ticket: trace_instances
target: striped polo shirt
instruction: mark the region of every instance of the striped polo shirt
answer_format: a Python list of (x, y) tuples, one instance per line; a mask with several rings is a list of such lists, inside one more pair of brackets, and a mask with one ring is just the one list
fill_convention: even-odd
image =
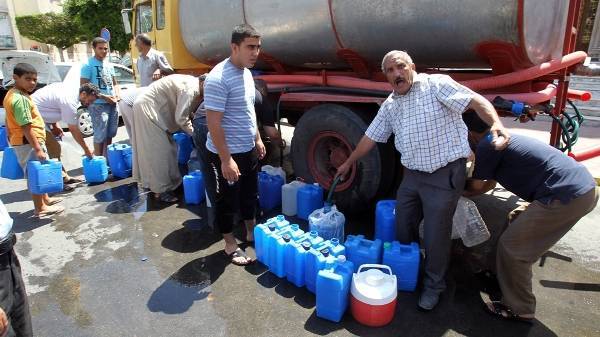
[[(255, 95), (254, 82), (250, 71), (246, 68), (241, 69), (235, 66), (228, 58), (214, 67), (206, 78), (204, 90), (204, 104), (206, 109), (223, 113), (221, 124), (224, 131), (226, 143), (231, 154), (249, 152), (255, 147), (256, 119), (254, 107)], [(218, 153), (209, 131), (206, 144), (207, 149), (214, 153)]]

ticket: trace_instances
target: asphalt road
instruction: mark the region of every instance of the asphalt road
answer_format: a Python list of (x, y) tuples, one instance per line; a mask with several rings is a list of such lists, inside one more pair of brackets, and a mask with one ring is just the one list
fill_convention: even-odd
[[(466, 250), (456, 243), (446, 291), (439, 306), (429, 314), (416, 310), (417, 294), (400, 293), (394, 321), (386, 327), (375, 329), (361, 326), (347, 313), (339, 324), (316, 318), (314, 311), (315, 300), (312, 294), (272, 275), (260, 263), (244, 268), (230, 265), (222, 252), (223, 242), (206, 223), (208, 215), (204, 206), (162, 205), (151, 201), (128, 179), (81, 187), (65, 196), (66, 213), (52, 220), (32, 220), (32, 205), (24, 180), (14, 181), (2, 179), (0, 197), (14, 218), (18, 241), (16, 249), (21, 261), (30, 302), (36, 336), (303, 336), (318, 335), (343, 336), (600, 336), (600, 330), (600, 212), (598, 208), (582, 220), (553, 249), (542, 265), (534, 265), (533, 287), (538, 299), (537, 320), (533, 326), (496, 320), (483, 312), (480, 284), (472, 274), (473, 262), (488, 259), (491, 248), (485, 245)], [(513, 195), (500, 188), (474, 199), (493, 236), (497, 235), (508, 212), (521, 202)], [(64, 164), (74, 174), (80, 174), (80, 150), (68, 135), (64, 142)], [(373, 214), (349, 217), (347, 233), (372, 232)], [(547, 139), (548, 134), (534, 129), (549, 130), (549, 124), (542, 121), (525, 126), (513, 124), (513, 131)], [(600, 128), (590, 127), (582, 130), (581, 148), (600, 143)], [(597, 178), (600, 171), (599, 159), (586, 163)], [(125, 128), (120, 128), (117, 140), (126, 141)], [(285, 129), (288, 138), (291, 129)]]

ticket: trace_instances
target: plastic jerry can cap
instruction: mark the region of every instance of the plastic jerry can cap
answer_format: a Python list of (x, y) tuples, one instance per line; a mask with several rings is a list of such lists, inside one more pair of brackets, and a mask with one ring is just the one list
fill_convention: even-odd
[(345, 263), (347, 260), (345, 255), (339, 255), (337, 258), (337, 262), (341, 264), (341, 263)]
[(320, 253), (324, 255), (323, 256), (327, 257), (329, 254), (329, 249), (327, 248), (323, 248), (325, 249), (320, 250)]
[(385, 250), (386, 249), (389, 249), (391, 247), (391, 243), (389, 242), (385, 242), (383, 246)]
[(290, 234), (287, 233), (282, 236), (282, 237), (285, 242), (289, 242), (291, 239), (291, 238)]
[(311, 243), (307, 241), (305, 241), (302, 243), (302, 247), (306, 250), (309, 250), (311, 247)]

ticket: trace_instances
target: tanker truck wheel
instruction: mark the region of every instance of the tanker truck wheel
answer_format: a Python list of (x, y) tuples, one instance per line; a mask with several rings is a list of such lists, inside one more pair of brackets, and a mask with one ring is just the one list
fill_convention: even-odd
[[(338, 167), (346, 160), (357, 145), (369, 125), (360, 117), (361, 112), (355, 112), (347, 107), (334, 104), (323, 104), (312, 108), (303, 114), (295, 128), (291, 146), (291, 153), (295, 175), (309, 183), (318, 182), (327, 191), (330, 187)], [(333, 198), (337, 206), (344, 212), (355, 212), (366, 209), (377, 195), (392, 188), (394, 177), (395, 160), (393, 147), (389, 144), (379, 144), (372, 151), (354, 164), (345, 180), (337, 185)]]

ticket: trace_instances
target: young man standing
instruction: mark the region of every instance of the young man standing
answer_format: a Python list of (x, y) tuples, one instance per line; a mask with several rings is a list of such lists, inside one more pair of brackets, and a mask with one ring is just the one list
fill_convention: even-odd
[(254, 108), (255, 94), (254, 81), (248, 68), (253, 67), (257, 60), (260, 49), (260, 35), (251, 25), (243, 24), (235, 27), (232, 33), (231, 44), (231, 56), (214, 67), (207, 77), (205, 84), (205, 106), (209, 133), (206, 142), (208, 162), (205, 168), (206, 186), (215, 197), (216, 222), (223, 236), (225, 243), (225, 253), (231, 258), (231, 262), (237, 265), (246, 265), (253, 262), (238, 245), (232, 232), (236, 213), (239, 209), (246, 228), (246, 240), (253, 241), (257, 195), (257, 181), (258, 159), (265, 156), (265, 148), (258, 132)]
[[(36, 88), (37, 80), (37, 72), (35, 68), (29, 64), (24, 63), (20, 63), (14, 66), (13, 75), (14, 87), (9, 90), (4, 98), (3, 105), (6, 111), (6, 123), (8, 134), (9, 142), (15, 151), (20, 165), (26, 173), (27, 161), (38, 160), (42, 161), (48, 158), (47, 151), (45, 143), (46, 139), (46, 134), (44, 121), (29, 94)], [(46, 194), (32, 194), (32, 198), (34, 205), (34, 215), (37, 217), (49, 216), (63, 212), (64, 208), (60, 206), (52, 206), (63, 200), (59, 198), (51, 198)]]
[(100, 156), (106, 156), (107, 146), (111, 143), (112, 139), (116, 134), (118, 126), (118, 116), (116, 104), (119, 100), (119, 92), (116, 81), (114, 67), (107, 61), (108, 47), (108, 43), (104, 38), (97, 37), (93, 39), (92, 44), (94, 51), (94, 56), (89, 59), (88, 63), (81, 68), (80, 83), (82, 85), (89, 82), (95, 85), (99, 88), (100, 92), (98, 99), (92, 104), (88, 108), (91, 117), (94, 130), (94, 154)]

